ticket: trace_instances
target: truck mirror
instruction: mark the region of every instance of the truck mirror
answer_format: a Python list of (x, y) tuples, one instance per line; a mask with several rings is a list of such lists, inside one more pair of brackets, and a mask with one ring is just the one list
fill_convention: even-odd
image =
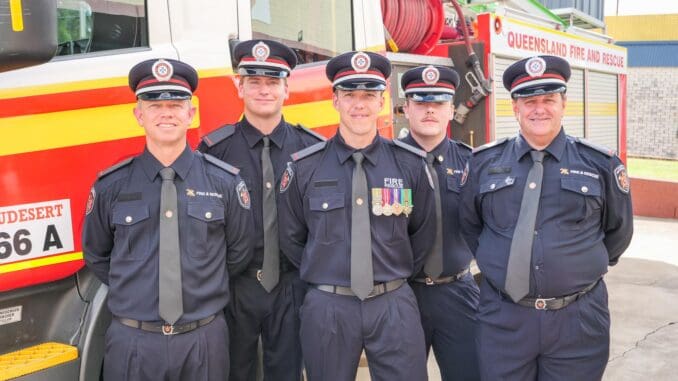
[(0, 8), (7, 8), (10, 12), (0, 12), (0, 72), (7, 71), (40, 64), (47, 62), (54, 56), (57, 46), (57, 19), (56, 0), (0, 0)]

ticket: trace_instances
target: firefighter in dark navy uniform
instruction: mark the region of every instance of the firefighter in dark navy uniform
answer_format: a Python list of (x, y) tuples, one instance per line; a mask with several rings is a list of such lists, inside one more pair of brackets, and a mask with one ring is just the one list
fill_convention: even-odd
[(203, 138), (198, 150), (215, 156), (237, 167), (251, 192), (255, 229), (255, 249), (253, 259), (244, 273), (231, 280), (232, 302), (226, 312), (229, 323), (231, 344), (231, 381), (254, 380), (257, 361), (257, 343), (261, 334), (263, 348), (263, 371), (265, 380), (295, 381), (300, 379), (302, 362), (299, 338), (298, 310), (306, 289), (299, 277), (298, 270), (280, 253), (278, 239), (278, 224), (276, 198), (281, 177), (293, 153), (323, 140), (322, 136), (298, 125), (289, 124), (283, 118), (282, 107), (289, 94), (287, 80), (297, 61), (294, 51), (281, 43), (267, 40), (251, 40), (239, 43), (234, 49), (234, 58), (238, 64), (239, 83), (238, 92), (244, 103), (244, 117), (240, 122), (217, 129)]
[(146, 145), (143, 153), (101, 172), (90, 193), (82, 235), (84, 257), (89, 268), (108, 286), (108, 306), (114, 318), (106, 333), (106, 349), (103, 374), (105, 380), (223, 380), (227, 378), (229, 365), (222, 356), (228, 349), (228, 329), (222, 312), (229, 300), (228, 275), (242, 272), (251, 257), (252, 245), (250, 234), (253, 225), (248, 190), (235, 168), (213, 157), (192, 151), (187, 144), (186, 132), (196, 111), (190, 100), (198, 82), (197, 72), (184, 62), (168, 59), (152, 59), (140, 63), (131, 69), (128, 81), (138, 100), (134, 113), (139, 125), (145, 129)]
[(294, 162), (287, 168), (280, 186), (280, 213), (281, 247), (285, 255), (300, 268), (301, 278), (310, 284), (301, 309), (301, 340), (305, 366), (309, 380), (354, 380), (362, 350), (366, 353), (372, 380), (418, 381), (427, 379), (424, 338), (415, 297), (406, 280), (421, 269), (425, 254), (429, 251), (435, 232), (435, 219), (429, 218), (433, 212), (433, 186), (424, 161), (425, 152), (399, 141), (386, 140), (377, 134), (377, 118), (384, 105), (383, 93), (390, 70), (390, 62), (383, 56), (369, 52), (348, 52), (330, 60), (325, 71), (334, 88), (333, 104), (341, 120), (336, 135), (326, 142), (316, 144), (293, 155)]
[(476, 345), (477, 322), (476, 318), (479, 290), (469, 270), (472, 254), (461, 234), (458, 216), (460, 197), (460, 187), (463, 170), (471, 154), (471, 148), (460, 142), (447, 138), (447, 127), (454, 114), (453, 97), (459, 83), (459, 76), (454, 70), (447, 67), (430, 65), (413, 68), (404, 73), (401, 79), (401, 86), (406, 96), (405, 112), (410, 128), (409, 135), (401, 140), (426, 152), (429, 170), (433, 176), (436, 189), (436, 211), (428, 218), (435, 218), (437, 229), (434, 247), (428, 255), (423, 270), (415, 276), (411, 284), (417, 298), (426, 340), (426, 353), (432, 348), (444, 381), (459, 380), (475, 380), (479, 379)]
[(566, 105), (566, 90), (571, 68), (565, 59), (552, 56), (535, 56), (518, 61), (507, 68), (503, 75), (504, 86), (511, 93), (514, 112), (520, 127), (519, 134), (475, 149), (462, 186), (461, 228), (484, 276), (480, 287), (479, 322), (479, 357), (482, 380), (600, 380), (609, 356), (610, 323), (606, 287), (602, 277), (629, 245), (633, 230), (630, 190), (625, 167), (613, 152), (576, 137), (566, 135), (561, 123)]

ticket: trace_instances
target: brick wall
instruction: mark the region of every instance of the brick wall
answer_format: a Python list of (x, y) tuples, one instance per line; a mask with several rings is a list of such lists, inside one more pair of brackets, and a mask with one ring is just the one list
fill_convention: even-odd
[(628, 93), (627, 106), (627, 150), (629, 156), (649, 157), (678, 160), (678, 67), (630, 67), (628, 71), (627, 89)]

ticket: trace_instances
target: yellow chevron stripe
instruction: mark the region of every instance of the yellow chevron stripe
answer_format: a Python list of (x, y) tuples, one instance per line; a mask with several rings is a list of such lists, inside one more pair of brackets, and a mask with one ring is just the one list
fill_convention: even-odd
[(10, 6), (10, 12), (12, 27), (13, 32), (20, 32), (24, 30), (23, 13), (21, 0), (10, 0), (9, 4)]
[[(617, 103), (589, 103), (589, 116), (616, 116), (618, 112)], [(501, 99), (496, 101), (496, 116), (501, 117), (514, 116), (511, 100), (505, 99)], [(566, 106), (565, 113), (566, 116), (584, 116), (584, 102), (578, 102), (568, 101)]]
[[(87, 90), (103, 89), (114, 87), (128, 86), (128, 77), (112, 77), (99, 79), (41, 85), (16, 88), (0, 89), (0, 99), (6, 99), (64, 93)], [(233, 74), (232, 68), (217, 68), (200, 70), (198, 71), (200, 79), (215, 77), (225, 76)]]
[[(143, 136), (145, 131), (138, 124), (132, 113), (135, 103), (98, 107), (41, 114), (5, 118), (0, 120), (0, 131), (3, 137), (0, 141), (0, 156), (73, 146)], [(200, 124), (199, 110), (189, 128), (197, 128)], [(194, 96), (192, 100), (193, 105), (199, 107), (199, 98)]]
[(0, 274), (36, 268), (45, 266), (52, 265), (74, 261), (81, 260), (83, 259), (83, 252), (75, 252), (66, 254), (52, 256), (19, 262), (0, 265)]

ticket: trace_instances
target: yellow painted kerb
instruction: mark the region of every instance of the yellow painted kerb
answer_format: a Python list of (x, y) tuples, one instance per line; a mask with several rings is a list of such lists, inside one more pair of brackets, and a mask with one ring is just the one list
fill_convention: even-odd
[(24, 30), (23, 15), (22, 4), (21, 0), (10, 0), (9, 5), (10, 3), (10, 12), (12, 24), (12, 30), (15, 32), (20, 32)]

